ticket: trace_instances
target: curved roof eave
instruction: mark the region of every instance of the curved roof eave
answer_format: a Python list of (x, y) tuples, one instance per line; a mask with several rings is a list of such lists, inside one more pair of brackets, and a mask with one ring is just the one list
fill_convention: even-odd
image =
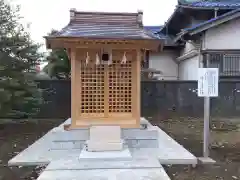
[(174, 12), (172, 14), (164, 24), (160, 30), (160, 32), (166, 28), (166, 27), (171, 21), (175, 16), (179, 10), (180, 8), (181, 7), (177, 5), (175, 8)]

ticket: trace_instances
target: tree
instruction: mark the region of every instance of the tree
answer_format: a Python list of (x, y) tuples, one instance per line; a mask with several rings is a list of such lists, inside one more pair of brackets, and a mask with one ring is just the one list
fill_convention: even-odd
[[(48, 63), (43, 69), (44, 72), (48, 74), (51, 78), (62, 79), (69, 79), (70, 77), (70, 64), (69, 59), (67, 53), (65, 49), (54, 49), (47, 58)], [(59, 31), (53, 30), (48, 34), (51, 35), (52, 35), (58, 32)]]
[(26, 117), (36, 114), (42, 101), (41, 96), (41, 90), (37, 86), (34, 80), (35, 75), (34, 68), (39, 62), (43, 56), (38, 52), (40, 46), (32, 41), (29, 34), (25, 31), (23, 27), (19, 22), (20, 17), (18, 13), (19, 11), (19, 6), (15, 9), (11, 8), (11, 5), (4, 1), (5, 0), (0, 0), (0, 116), (3, 117), (7, 116), (16, 117)]

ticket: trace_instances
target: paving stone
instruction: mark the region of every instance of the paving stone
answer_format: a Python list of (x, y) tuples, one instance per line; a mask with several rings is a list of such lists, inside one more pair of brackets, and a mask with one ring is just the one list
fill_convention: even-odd
[(159, 135), (159, 152), (162, 152), (158, 155), (161, 164), (183, 164), (187, 165), (188, 164), (193, 164), (191, 165), (197, 164), (197, 157), (196, 157), (176, 141), (172, 138), (166, 133), (158, 127), (154, 127), (158, 129)]
[(80, 180), (78, 179), (85, 180), (170, 180), (170, 179), (166, 173), (163, 168), (153, 168), (151, 169), (111, 169), (105, 170), (107, 169), (99, 170), (65, 170), (49, 171), (45, 171), (41, 174), (37, 180)]
[(21, 153), (13, 158), (8, 163), (9, 166), (28, 166), (45, 165), (49, 164), (51, 161), (58, 160), (62, 158), (74, 158), (72, 157), (78, 158), (81, 151), (80, 149), (62, 150), (40, 151), (37, 150), (39, 149), (35, 149), (35, 151), (31, 152), (25, 152)]
[(157, 157), (159, 160), (161, 164), (185, 164), (185, 165), (189, 164), (194, 165), (198, 163), (198, 162), (197, 158), (174, 140), (158, 127), (152, 127), (158, 129), (159, 135), (158, 144), (158, 148), (129, 148), (133, 157), (134, 158), (143, 157), (141, 158), (148, 157)]
[(197, 158), (190, 153), (180, 154), (182, 153), (177, 154), (177, 150), (176, 150), (173, 152), (170, 148), (169, 151), (165, 150), (165, 148), (129, 148), (130, 151), (133, 158), (140, 158), (138, 157), (145, 158), (157, 158), (161, 164), (166, 164), (164, 165), (173, 164), (192, 165), (197, 164)]
[(75, 158), (68, 158), (70, 159), (65, 159), (61, 160), (53, 161), (47, 166), (45, 170), (82, 170), (101, 169), (134, 169), (141, 168), (139, 169), (152, 168), (160, 168), (162, 167), (157, 159), (158, 158), (152, 159), (140, 159), (120, 160), (116, 161), (108, 160), (101, 160), (91, 161), (85, 160), (87, 161), (77, 159)]

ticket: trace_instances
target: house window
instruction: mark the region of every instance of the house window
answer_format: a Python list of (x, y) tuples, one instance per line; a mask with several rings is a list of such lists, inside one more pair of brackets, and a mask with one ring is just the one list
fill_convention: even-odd
[(240, 75), (240, 54), (226, 54), (224, 55), (223, 56), (223, 64), (222, 69), (223, 67), (222, 71), (224, 75)]

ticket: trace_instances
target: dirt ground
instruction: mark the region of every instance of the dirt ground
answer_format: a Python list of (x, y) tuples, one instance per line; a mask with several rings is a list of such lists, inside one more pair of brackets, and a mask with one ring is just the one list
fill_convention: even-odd
[[(189, 169), (189, 167), (179, 165), (169, 166), (165, 168), (172, 180), (232, 180), (240, 179), (240, 119), (231, 119), (231, 123), (229, 119), (213, 119), (211, 125), (211, 146), (210, 155), (217, 163), (213, 165), (203, 165), (193, 169)], [(151, 122), (154, 124), (159, 126), (182, 145), (196, 156), (198, 157), (202, 156), (203, 137), (202, 133), (203, 129), (203, 119), (185, 118), (171, 119), (157, 121), (156, 118), (152, 118)]]
[(64, 121), (62, 120), (41, 120), (37, 121), (13, 123), (8, 123), (0, 124), (0, 180), (33, 180), (37, 179), (40, 170), (42, 169), (38, 167), (36, 168), (32, 167), (28, 168), (23, 167), (9, 168), (7, 165), (8, 160), (9, 160), (30, 145), (35, 141), (41, 137), (47, 132), (54, 127)]
[[(170, 177), (174, 180), (240, 180), (240, 127), (237, 122), (240, 124), (240, 119), (230, 123), (228, 119), (225, 120), (216, 119), (212, 121), (211, 128), (212, 129), (211, 136), (211, 157), (218, 162), (213, 165), (204, 165), (189, 169), (187, 166), (166, 166), (166, 170)], [(0, 180), (35, 180), (43, 167), (31, 168), (21, 168), (23, 167), (11, 168), (7, 167), (7, 161), (17, 154), (22, 150), (26, 148), (52, 128), (56, 126), (62, 122), (62, 120), (43, 120), (35, 122), (25, 122), (9, 124), (0, 124)], [(195, 155), (200, 157), (202, 154), (202, 139), (203, 119), (198, 119), (188, 118), (184, 118), (160, 120), (157, 118), (149, 118), (153, 124), (158, 125), (181, 144)]]

